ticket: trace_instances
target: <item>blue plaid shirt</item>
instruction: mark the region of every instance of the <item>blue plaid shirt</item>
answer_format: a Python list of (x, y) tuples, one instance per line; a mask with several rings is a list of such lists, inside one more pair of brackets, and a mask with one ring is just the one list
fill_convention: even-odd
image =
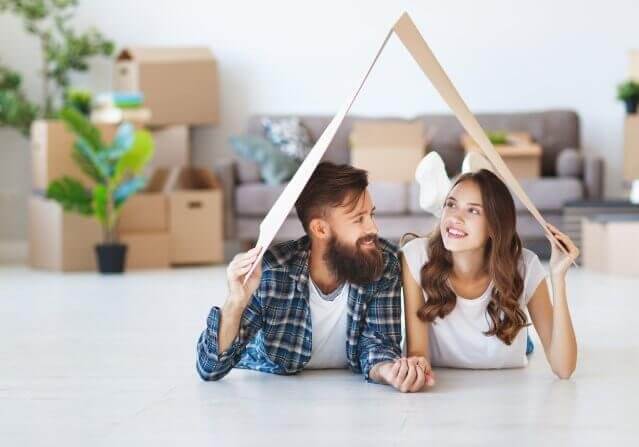
[[(309, 276), (308, 261), (310, 242), (307, 236), (297, 240), (277, 245), (265, 253), (263, 260), (263, 271), (260, 284), (242, 316), (238, 335), (228, 350), (220, 353), (218, 347), (218, 333), (220, 322), (220, 307), (213, 307), (207, 319), (207, 326), (199, 338), (197, 345), (197, 371), (203, 380), (217, 380), (222, 378), (234, 367), (285, 375), (299, 373), (310, 360), (312, 349), (312, 332), (309, 299)], [(397, 255), (397, 248), (387, 241), (380, 239), (385, 266), (383, 275), (377, 281), (361, 286), (351, 284), (348, 299), (347, 334), (345, 348), (351, 371), (363, 374), (368, 381), (371, 367), (380, 362), (393, 360), (401, 356), (401, 299), (400, 266)]]

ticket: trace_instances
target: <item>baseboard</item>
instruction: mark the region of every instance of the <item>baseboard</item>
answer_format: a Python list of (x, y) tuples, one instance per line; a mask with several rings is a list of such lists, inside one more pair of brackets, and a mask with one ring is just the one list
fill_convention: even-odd
[(0, 264), (25, 264), (28, 256), (28, 245), (27, 241), (19, 240), (0, 240)]

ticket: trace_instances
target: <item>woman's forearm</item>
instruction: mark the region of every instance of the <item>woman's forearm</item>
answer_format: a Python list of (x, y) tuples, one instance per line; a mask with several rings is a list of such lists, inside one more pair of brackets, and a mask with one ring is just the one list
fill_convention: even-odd
[(577, 345), (567, 300), (565, 276), (561, 275), (557, 277), (551, 277), (551, 281), (553, 292), (553, 321), (549, 360), (552, 369), (558, 377), (565, 379), (569, 378), (576, 368), (577, 354)]

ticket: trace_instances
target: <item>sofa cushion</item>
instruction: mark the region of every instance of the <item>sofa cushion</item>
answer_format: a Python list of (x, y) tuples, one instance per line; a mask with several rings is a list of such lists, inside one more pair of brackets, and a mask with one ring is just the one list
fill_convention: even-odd
[[(275, 185), (270, 185), (260, 182), (254, 182), (252, 183), (245, 183), (238, 185), (235, 191), (235, 204), (238, 216), (265, 216), (277, 199), (287, 184)], [(291, 214), (295, 213), (293, 208)]]
[(377, 215), (394, 215), (407, 213), (408, 209), (408, 184), (401, 182), (395, 182), (375, 181), (370, 183), (368, 189), (375, 207)]
[[(521, 182), (522, 187), (538, 210), (557, 211), (562, 209), (564, 203), (573, 200), (579, 200), (583, 198), (583, 188), (582, 184), (578, 179), (572, 178), (560, 178), (544, 177), (535, 179), (522, 179)], [(515, 204), (517, 211), (522, 211), (526, 210), (525, 206), (515, 197)]]
[(238, 183), (249, 183), (258, 182), (261, 180), (260, 167), (256, 162), (237, 157), (236, 162)]
[[(285, 187), (285, 184), (277, 185), (270, 185), (260, 182), (240, 183), (235, 190), (235, 204), (238, 215), (245, 216), (265, 216), (277, 199)], [(407, 185), (403, 183), (389, 182), (372, 182), (369, 186), (369, 190), (378, 215), (390, 215), (405, 214), (408, 209), (408, 202)], [(293, 208), (291, 214), (296, 214)]]
[(560, 152), (557, 158), (557, 166), (556, 170), (559, 177), (574, 177), (581, 178), (583, 171), (583, 157), (577, 150), (570, 148), (566, 148)]
[[(578, 200), (583, 198), (583, 191), (582, 184), (578, 179), (572, 178), (557, 178), (543, 177), (534, 179), (524, 179), (520, 181), (522, 187), (537, 208), (543, 211), (557, 211), (561, 210), (564, 203), (573, 200)], [(409, 212), (417, 214), (426, 213), (419, 206), (419, 186), (415, 183), (409, 186), (408, 195), (408, 206)], [(517, 212), (527, 212), (525, 206), (513, 195)]]

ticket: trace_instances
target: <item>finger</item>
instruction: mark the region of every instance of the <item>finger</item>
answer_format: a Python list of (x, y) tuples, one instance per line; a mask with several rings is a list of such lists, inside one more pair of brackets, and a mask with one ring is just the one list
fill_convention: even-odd
[(231, 275), (234, 279), (236, 279), (246, 274), (250, 269), (251, 267), (252, 266), (248, 265), (243, 267), (232, 270)]
[(571, 254), (578, 252), (578, 249), (572, 240), (566, 235), (562, 233), (560, 233), (556, 235), (559, 240), (566, 246)]
[(255, 261), (254, 259), (248, 258), (250, 259), (245, 259), (234, 261), (230, 264), (229, 263), (229, 267), (233, 270), (244, 267), (248, 265), (252, 265)]
[(405, 392), (409, 391), (414, 383), (417, 376), (417, 369), (418, 369), (415, 365), (409, 364), (408, 367), (408, 371), (404, 380), (400, 388), (400, 391)]
[(422, 368), (418, 365), (416, 365), (415, 368), (416, 373), (416, 377), (410, 390), (412, 392), (417, 392), (424, 388), (425, 382), (425, 374)]
[(431, 387), (435, 385), (435, 378), (434, 373), (430, 372), (425, 375), (426, 386)]
[(407, 359), (401, 359), (399, 362), (400, 365), (398, 373), (396, 377), (397, 380), (400, 385), (405, 379), (408, 372), (408, 364), (406, 360)]
[(417, 357), (413, 357), (415, 361), (415, 363), (422, 371), (426, 372), (428, 367), (428, 363), (424, 357), (420, 356), (415, 356)]
[(399, 361), (395, 361), (390, 371), (391, 373), (391, 378), (393, 381), (396, 377), (397, 378), (401, 364)]

